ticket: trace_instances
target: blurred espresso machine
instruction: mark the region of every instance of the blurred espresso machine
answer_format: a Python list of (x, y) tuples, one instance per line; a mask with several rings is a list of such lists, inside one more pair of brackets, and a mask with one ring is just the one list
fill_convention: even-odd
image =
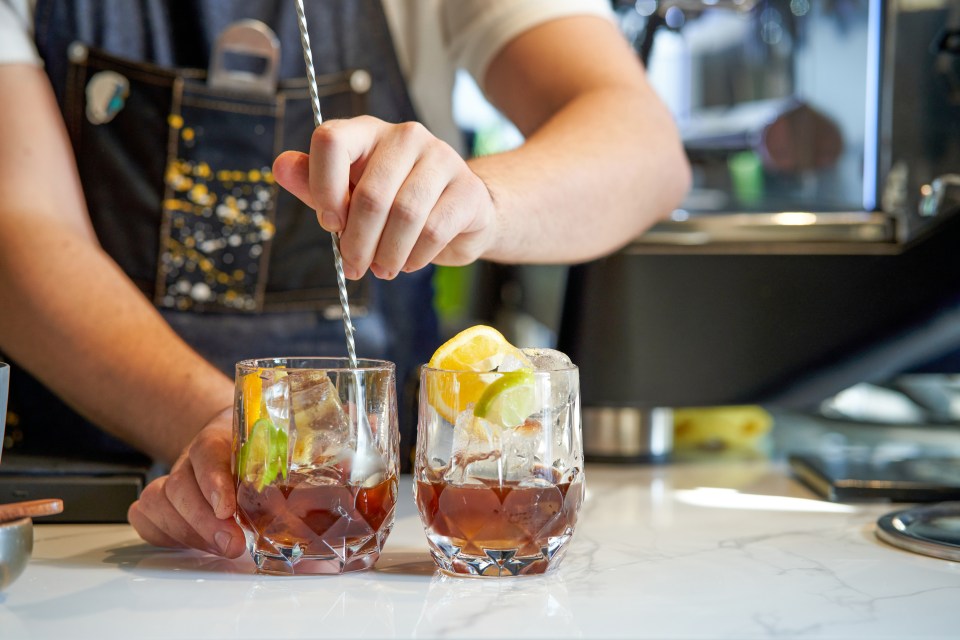
[(682, 209), (611, 257), (570, 269), (557, 344), (581, 367), (585, 451), (594, 458), (651, 459), (669, 452), (674, 407), (752, 404), (806, 410), (851, 385), (911, 371), (960, 372), (960, 84), (960, 0), (641, 0), (615, 3), (625, 31), (647, 63), (651, 79), (676, 116), (694, 172), (694, 187)]

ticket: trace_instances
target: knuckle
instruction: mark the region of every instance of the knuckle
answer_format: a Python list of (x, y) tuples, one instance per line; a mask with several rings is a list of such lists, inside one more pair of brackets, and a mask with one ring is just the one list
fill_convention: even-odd
[(424, 226), (421, 232), (421, 237), (430, 244), (443, 244), (446, 239), (446, 230), (445, 226), (441, 221), (433, 219), (435, 217), (432, 217)]
[(189, 451), (189, 457), (192, 462), (197, 456), (203, 457), (212, 449), (218, 448), (222, 441), (224, 436), (221, 432), (210, 428), (206, 428), (199, 431), (192, 442)]
[(431, 152), (437, 155), (440, 161), (445, 164), (455, 163), (460, 166), (461, 170), (468, 171), (471, 175), (475, 175), (469, 169), (464, 161), (463, 157), (451, 146), (439, 138), (435, 138), (435, 143), (432, 147)]
[(200, 480), (200, 470), (208, 471), (213, 465), (213, 462), (225, 456), (229, 456), (230, 447), (229, 443), (224, 443), (220, 438), (213, 434), (199, 435), (196, 440), (189, 449), (189, 455), (190, 467)]
[(399, 137), (404, 140), (418, 140), (432, 137), (424, 125), (415, 121), (407, 121), (396, 125), (396, 131)]
[(177, 497), (181, 494), (183, 485), (182, 474), (171, 474), (168, 478), (163, 487), (163, 492), (165, 496), (171, 503), (176, 504)]
[(400, 197), (395, 201), (391, 210), (391, 216), (404, 225), (415, 223), (421, 219), (423, 215), (423, 210), (417, 203), (418, 199), (415, 196), (411, 197)]
[(160, 491), (154, 485), (157, 483), (150, 483), (140, 493), (140, 497), (133, 504), (137, 509), (137, 511), (142, 511), (150, 508), (160, 497)]
[(420, 199), (425, 199), (435, 190), (439, 187), (445, 187), (450, 183), (450, 179), (445, 174), (445, 163), (434, 156), (428, 155), (427, 161), (418, 165), (414, 180), (412, 180), (408, 183), (407, 187), (414, 196)]
[(140, 525), (142, 516), (141, 511), (141, 504), (138, 499), (132, 503), (128, 508), (127, 513), (127, 520), (138, 532), (141, 528)]
[(481, 178), (468, 168), (462, 178), (465, 183), (465, 185), (471, 195), (478, 198), (483, 198), (488, 197), (489, 192), (485, 183)]
[(145, 507), (149, 505), (154, 504), (159, 500), (164, 499), (165, 493), (165, 482), (162, 478), (152, 482), (145, 487), (141, 493), (138, 501), (141, 506)]
[(481, 178), (468, 168), (463, 169), (454, 180), (458, 189), (462, 191), (464, 198), (473, 203), (478, 203), (487, 198), (489, 193), (485, 184)]
[(324, 123), (314, 129), (311, 138), (312, 145), (320, 145), (326, 147), (335, 145), (338, 139), (337, 128), (334, 123)]
[(207, 429), (202, 429), (197, 434), (192, 441), (188, 450), (189, 456), (192, 459), (199, 454), (202, 454), (202, 451), (209, 446), (213, 438), (213, 434)]
[(351, 197), (351, 202), (352, 208), (358, 212), (363, 213), (375, 212), (385, 210), (389, 203), (389, 199), (385, 193), (379, 189), (371, 185), (360, 185), (355, 190)]

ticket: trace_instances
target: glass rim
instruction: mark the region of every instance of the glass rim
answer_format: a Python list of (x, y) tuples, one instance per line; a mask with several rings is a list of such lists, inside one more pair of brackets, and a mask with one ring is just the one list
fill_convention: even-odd
[[(277, 369), (284, 368), (299, 371), (340, 371), (345, 372), (395, 370), (396, 366), (394, 362), (382, 359), (368, 358), (357, 358), (357, 367), (351, 367), (349, 358), (345, 356), (280, 356), (282, 357), (251, 358), (238, 361), (234, 366), (237, 371), (246, 370), (253, 371), (259, 369)], [(297, 365), (291, 366), (291, 362)]]
[[(429, 372), (460, 374), (487, 375), (503, 375), (513, 373), (513, 371), (497, 371), (499, 370), (485, 371), (455, 370), (432, 367), (427, 364), (422, 364), (419, 369), (421, 374)], [(555, 373), (562, 373), (579, 372), (579, 367), (572, 363), (570, 366), (556, 369), (545, 369), (541, 370), (535, 369), (531, 371), (535, 375), (541, 375)]]

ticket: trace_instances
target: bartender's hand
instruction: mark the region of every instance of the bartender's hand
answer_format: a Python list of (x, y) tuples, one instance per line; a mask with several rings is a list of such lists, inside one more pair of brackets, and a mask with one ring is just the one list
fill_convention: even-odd
[(400, 272), (414, 271), (432, 263), (455, 266), (473, 263), (493, 241), (494, 205), (489, 190), (455, 150), (417, 123), (390, 124), (368, 115), (350, 119), (326, 121), (314, 131), (309, 155), (292, 151), (281, 154), (274, 163), (274, 174), (278, 183), (315, 210), (323, 229), (340, 235), (345, 277), (359, 279), (369, 269), (379, 278), (392, 279)]
[(246, 548), (242, 531), (233, 518), (236, 506), (234, 487), (230, 468), (232, 429), (232, 408), (227, 408), (207, 424), (198, 434), (173, 466), (170, 474), (152, 481), (128, 510), (128, 520), (143, 539), (154, 545), (168, 547), (192, 547), (230, 558), (240, 557)]

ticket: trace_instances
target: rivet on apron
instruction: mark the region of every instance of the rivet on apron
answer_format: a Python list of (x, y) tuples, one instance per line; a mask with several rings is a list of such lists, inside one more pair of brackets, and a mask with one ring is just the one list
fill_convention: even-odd
[(372, 79), (370, 73), (365, 70), (361, 69), (352, 72), (349, 78), (349, 83), (352, 90), (358, 94), (364, 94), (370, 90), (372, 83)]
[(81, 64), (87, 61), (88, 55), (88, 50), (87, 46), (80, 42), (76, 41), (71, 43), (68, 49), (68, 57), (70, 61), (76, 64)]

